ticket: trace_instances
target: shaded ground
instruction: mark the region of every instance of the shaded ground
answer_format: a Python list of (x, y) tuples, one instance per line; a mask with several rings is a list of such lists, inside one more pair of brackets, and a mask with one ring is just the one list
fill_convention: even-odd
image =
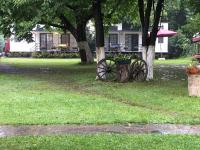
[[(178, 79), (181, 77), (182, 80), (186, 80), (185, 68), (186, 66), (185, 64), (181, 64), (177, 65), (173, 64), (158, 64), (154, 66), (154, 70), (156, 75), (155, 79), (161, 80), (165, 80)], [(51, 68), (47, 67), (33, 68), (32, 67), (28, 68), (18, 68), (8, 64), (4, 63), (0, 63), (0, 72), (2, 72), (10, 74), (15, 74), (32, 73), (48, 73), (59, 72), (63, 70), (61, 69)], [(176, 73), (179, 72), (179, 74)]]
[(130, 124), (128, 125), (50, 125), (44, 126), (40, 125), (36, 125), (8, 126), (0, 126), (0, 137), (11, 136), (20, 136), (35, 135), (33, 136), (40, 135), (55, 135), (76, 134), (87, 134), (106, 133), (116, 133), (137, 134), (155, 133), (160, 134), (191, 134), (200, 135), (200, 125), (195, 125), (193, 126), (189, 125), (185, 125), (159, 124), (148, 124), (144, 125)]

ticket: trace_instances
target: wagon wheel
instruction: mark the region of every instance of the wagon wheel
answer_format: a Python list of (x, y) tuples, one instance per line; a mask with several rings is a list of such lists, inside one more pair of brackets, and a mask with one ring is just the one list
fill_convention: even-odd
[(98, 64), (97, 65), (97, 75), (100, 80), (107, 81), (112, 81), (116, 80), (117, 76), (117, 67), (115, 61), (111, 60), (113, 59), (108, 58), (100, 60)]
[(130, 73), (130, 78), (137, 81), (142, 81), (146, 80), (148, 71), (146, 62), (145, 61), (141, 59), (138, 59), (134, 61), (131, 66)]

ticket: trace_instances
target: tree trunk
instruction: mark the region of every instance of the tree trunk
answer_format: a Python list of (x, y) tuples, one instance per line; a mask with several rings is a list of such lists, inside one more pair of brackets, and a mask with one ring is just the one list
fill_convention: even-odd
[(96, 55), (97, 63), (101, 60), (105, 58), (105, 54), (104, 47), (97, 47), (96, 50)]
[(153, 78), (153, 65), (155, 54), (155, 46), (150, 45), (147, 52), (147, 65), (148, 69), (147, 80), (152, 80)]
[(90, 49), (89, 45), (87, 41), (79, 41), (78, 43), (79, 51), (82, 64), (83, 63), (92, 63), (94, 61), (91, 50)]
[(91, 50), (87, 41), (86, 34), (86, 22), (82, 22), (78, 24), (77, 25), (77, 41), (79, 49), (80, 56), (82, 64), (83, 63), (92, 63), (94, 61)]
[[(96, 51), (97, 65), (99, 61), (105, 58), (104, 43), (104, 30), (103, 21), (103, 17), (101, 9), (101, 0), (96, 0), (96, 2), (95, 0), (93, 4), (94, 10), (94, 17), (95, 23), (96, 39)], [(97, 67), (97, 72), (101, 73), (102, 69), (98, 68)], [(98, 79), (97, 75), (96, 78), (97, 79)], [(104, 68), (104, 66), (101, 67)], [(103, 77), (104, 79), (104, 76)]]
[(142, 58), (146, 63), (147, 59), (147, 47), (146, 46), (142, 46)]
[(96, 39), (96, 51), (97, 63), (102, 59), (106, 58), (105, 57), (104, 44), (104, 33), (103, 18), (101, 7), (101, 0), (97, 0), (95, 1), (94, 2), (94, 17), (95, 23)]
[[(97, 63), (97, 65), (99, 61), (105, 58), (105, 54), (104, 47), (96, 47), (96, 57), (97, 61), (96, 59)], [(104, 76), (102, 71), (105, 69), (103, 69), (105, 66), (105, 64), (101, 66), (98, 66), (101, 68), (97, 68), (97, 73), (98, 71), (101, 77), (102, 75), (102, 78), (105, 78), (105, 74)], [(96, 78), (97, 81), (99, 79), (97, 75)]]

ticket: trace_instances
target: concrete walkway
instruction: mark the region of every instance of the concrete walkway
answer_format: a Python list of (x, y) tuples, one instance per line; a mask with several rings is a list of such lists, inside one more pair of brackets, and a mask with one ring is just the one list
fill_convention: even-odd
[(85, 134), (106, 133), (120, 133), (139, 134), (146, 134), (150, 133), (165, 134), (193, 134), (200, 135), (200, 125), (193, 125), (195, 126), (189, 125), (182, 125), (162, 124), (149, 124), (143, 125), (132, 124), (128, 125), (45, 125), (32, 125), (12, 126), (10, 125), (0, 126), (0, 137), (13, 136), (37, 135), (56, 135), (77, 134)]

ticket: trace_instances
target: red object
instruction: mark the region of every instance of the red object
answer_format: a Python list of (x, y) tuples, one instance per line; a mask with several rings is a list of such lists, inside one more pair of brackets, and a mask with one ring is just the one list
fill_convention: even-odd
[(192, 56), (194, 57), (192, 58), (200, 59), (200, 54), (196, 54)]
[(177, 34), (177, 32), (169, 30), (160, 29), (157, 34), (157, 37), (169, 37), (173, 36)]
[[(160, 29), (157, 34), (157, 37), (169, 37), (173, 36), (177, 34), (177, 32), (169, 30), (164, 29)], [(150, 37), (150, 33), (149, 31), (149, 35)]]
[(198, 37), (196, 37), (192, 38), (192, 41), (195, 42), (200, 42), (200, 36)]
[(195, 74), (199, 74), (200, 70), (195, 66), (191, 67), (186, 69), (187, 74), (191, 75)]
[(192, 56), (193, 58), (199, 61), (200, 64), (200, 54), (196, 54)]
[(8, 39), (10, 38), (6, 39), (4, 51), (5, 53), (9, 53), (10, 51), (10, 39)]

